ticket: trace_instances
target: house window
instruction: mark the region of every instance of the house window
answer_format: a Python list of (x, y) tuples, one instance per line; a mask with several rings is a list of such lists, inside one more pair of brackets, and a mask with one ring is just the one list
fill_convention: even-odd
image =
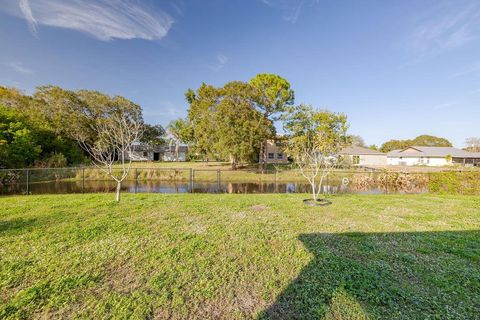
[(143, 156), (146, 157), (148, 156), (148, 152), (143, 152)]
[(283, 154), (282, 153), (278, 153), (277, 155), (277, 159), (283, 159)]
[(268, 153), (268, 159), (274, 159), (274, 153)]
[(353, 164), (355, 165), (360, 163), (360, 156), (353, 156), (352, 159)]

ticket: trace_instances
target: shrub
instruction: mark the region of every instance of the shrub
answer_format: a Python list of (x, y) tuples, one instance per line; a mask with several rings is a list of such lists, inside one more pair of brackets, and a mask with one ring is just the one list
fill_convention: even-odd
[(432, 173), (429, 180), (428, 187), (429, 191), (433, 193), (446, 194), (455, 194), (476, 195), (480, 195), (480, 172), (452, 172), (444, 172)]

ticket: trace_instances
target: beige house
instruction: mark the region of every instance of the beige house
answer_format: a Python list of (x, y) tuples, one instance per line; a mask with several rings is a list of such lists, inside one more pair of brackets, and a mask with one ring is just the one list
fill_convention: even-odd
[(288, 157), (286, 153), (284, 152), (283, 141), (279, 139), (280, 140), (268, 140), (264, 142), (263, 146), (265, 151), (264, 153), (264, 157), (263, 162), (267, 164), (277, 164), (288, 163)]
[(356, 166), (387, 166), (387, 156), (385, 153), (367, 148), (356, 146), (350, 146), (352, 147), (347, 147), (338, 153), (344, 157), (348, 157), (351, 163)]
[(480, 153), (468, 152), (464, 150), (452, 147), (434, 147), (413, 146), (399, 150), (393, 150), (387, 154), (387, 163), (390, 165), (419, 166), (445, 166), (455, 164), (467, 166), (476, 166), (480, 165)]

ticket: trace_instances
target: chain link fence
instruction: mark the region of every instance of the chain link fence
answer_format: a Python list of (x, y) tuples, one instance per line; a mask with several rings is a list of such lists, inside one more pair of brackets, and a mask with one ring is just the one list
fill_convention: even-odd
[[(141, 193), (308, 193), (312, 188), (298, 170), (241, 170), (182, 168), (153, 168), (132, 168), (122, 185), (123, 192)], [(353, 170), (334, 170), (322, 182), (322, 192), (335, 194), (344, 193), (387, 194), (412, 193), (480, 194), (480, 171), (459, 171), (416, 173), (373, 171), (372, 172)], [(103, 170), (92, 167), (78, 167), (76, 168), (52, 168), (6, 169), (0, 170), (0, 194), (5, 195), (51, 194), (113, 192), (117, 184)], [(113, 169), (119, 173), (122, 169)]]

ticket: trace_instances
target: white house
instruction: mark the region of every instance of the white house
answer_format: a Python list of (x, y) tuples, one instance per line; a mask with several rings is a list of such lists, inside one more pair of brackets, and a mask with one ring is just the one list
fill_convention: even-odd
[(393, 150), (387, 154), (387, 165), (400, 165), (413, 166), (417, 165), (434, 166), (443, 166), (455, 164), (468, 165), (480, 165), (480, 153), (475, 153), (469, 152), (453, 147), (434, 147), (413, 146), (398, 150)]
[[(175, 145), (153, 145), (138, 143), (133, 146), (132, 152), (126, 155), (126, 159), (130, 159), (133, 161), (176, 161)], [(178, 155), (178, 161), (187, 161), (188, 148), (187, 146), (179, 146)]]
[(339, 154), (346, 157), (349, 157), (350, 161), (353, 165), (360, 166), (385, 166), (387, 163), (387, 156), (385, 153), (367, 148), (356, 146), (350, 146), (352, 147), (347, 147), (340, 151)]

